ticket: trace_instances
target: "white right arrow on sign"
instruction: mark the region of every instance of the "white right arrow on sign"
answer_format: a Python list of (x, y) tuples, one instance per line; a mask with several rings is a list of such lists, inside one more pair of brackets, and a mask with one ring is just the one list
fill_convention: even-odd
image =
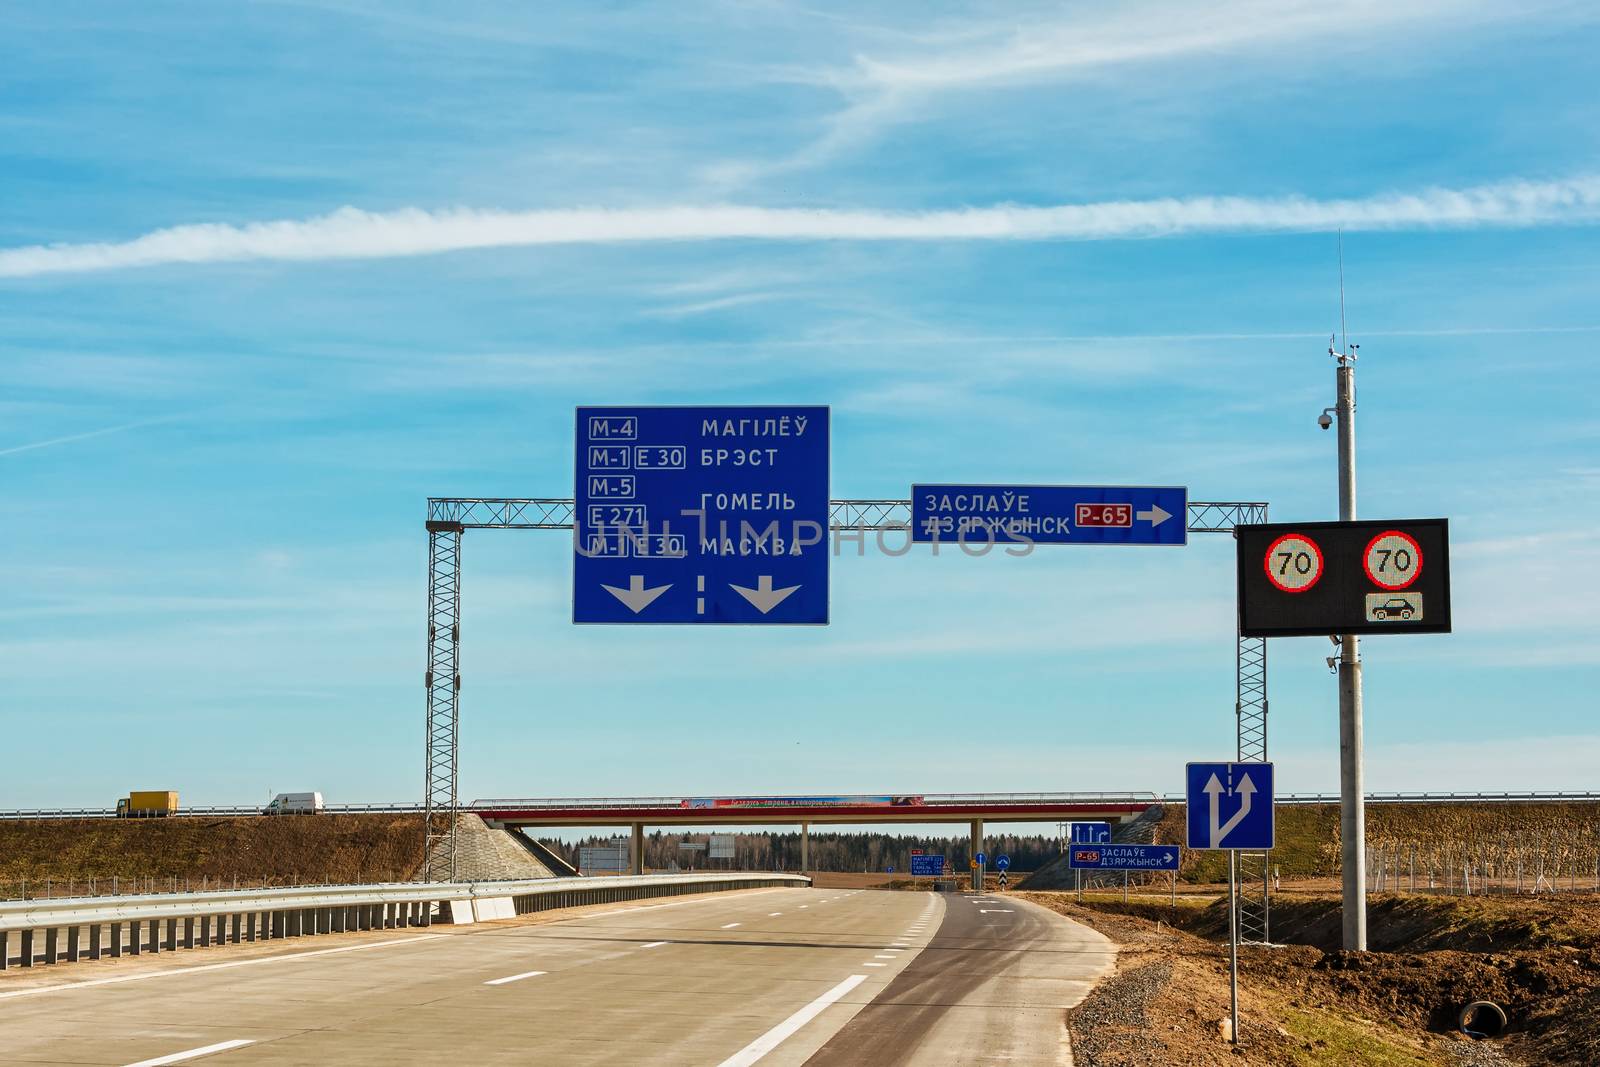
[(1153, 527), (1158, 526), (1172, 517), (1170, 513), (1166, 511), (1158, 505), (1153, 504), (1150, 509), (1137, 511), (1136, 517), (1141, 520), (1148, 520)]

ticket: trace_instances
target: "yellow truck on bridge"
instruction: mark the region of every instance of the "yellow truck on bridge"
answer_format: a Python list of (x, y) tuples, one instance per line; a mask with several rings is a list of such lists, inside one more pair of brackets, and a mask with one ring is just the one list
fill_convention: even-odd
[(175, 814), (178, 810), (178, 793), (174, 791), (133, 791), (126, 797), (117, 800), (116, 813), (118, 817), (136, 818), (141, 817), (163, 817)]

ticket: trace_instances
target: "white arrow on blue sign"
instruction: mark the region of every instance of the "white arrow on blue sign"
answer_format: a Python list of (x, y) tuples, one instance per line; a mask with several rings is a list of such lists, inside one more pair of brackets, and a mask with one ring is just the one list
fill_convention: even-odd
[(995, 868), (999, 871), (1004, 872), (1008, 870), (1010, 865), (1010, 861), (1007, 855), (1002, 854), (997, 857), (994, 862)]
[(578, 407), (577, 411), (573, 615), (574, 623), (661, 624), (823, 624), (828, 621), (829, 521), (829, 409), (817, 406), (758, 407)]
[(1274, 843), (1274, 822), (1273, 763), (1188, 763), (1186, 777), (1187, 847), (1199, 850), (1270, 850)]
[(1076, 846), (1069, 850), (1069, 867), (1073, 869), (1118, 870), (1178, 870), (1180, 854), (1178, 846), (1126, 844), (1122, 845), (1099, 844), (1090, 846)]
[(975, 543), (1180, 545), (1186, 544), (1187, 491), (1186, 487), (990, 485), (917, 484), (912, 486), (912, 540), (916, 542)]
[(981, 866), (986, 864), (987, 858), (985, 852), (979, 852), (974, 856), (974, 861)]

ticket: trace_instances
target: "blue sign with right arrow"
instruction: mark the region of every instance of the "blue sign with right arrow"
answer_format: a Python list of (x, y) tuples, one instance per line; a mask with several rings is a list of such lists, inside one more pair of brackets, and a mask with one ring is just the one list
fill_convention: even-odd
[(1234, 850), (1269, 851), (1274, 845), (1273, 763), (1188, 763), (1186, 780), (1187, 848), (1199, 850)]
[(1187, 488), (1179, 487), (913, 484), (912, 489), (912, 538), (914, 542), (974, 544), (1086, 544), (1185, 545), (1187, 529)]

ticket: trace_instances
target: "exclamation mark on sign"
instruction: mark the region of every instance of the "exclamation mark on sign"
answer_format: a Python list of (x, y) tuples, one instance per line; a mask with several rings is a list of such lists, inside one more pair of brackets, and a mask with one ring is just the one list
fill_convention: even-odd
[[(699, 616), (705, 614), (705, 601), (703, 596), (696, 597), (696, 611)], [(703, 593), (705, 588), (705, 577), (702, 575), (697, 577), (697, 593)]]

